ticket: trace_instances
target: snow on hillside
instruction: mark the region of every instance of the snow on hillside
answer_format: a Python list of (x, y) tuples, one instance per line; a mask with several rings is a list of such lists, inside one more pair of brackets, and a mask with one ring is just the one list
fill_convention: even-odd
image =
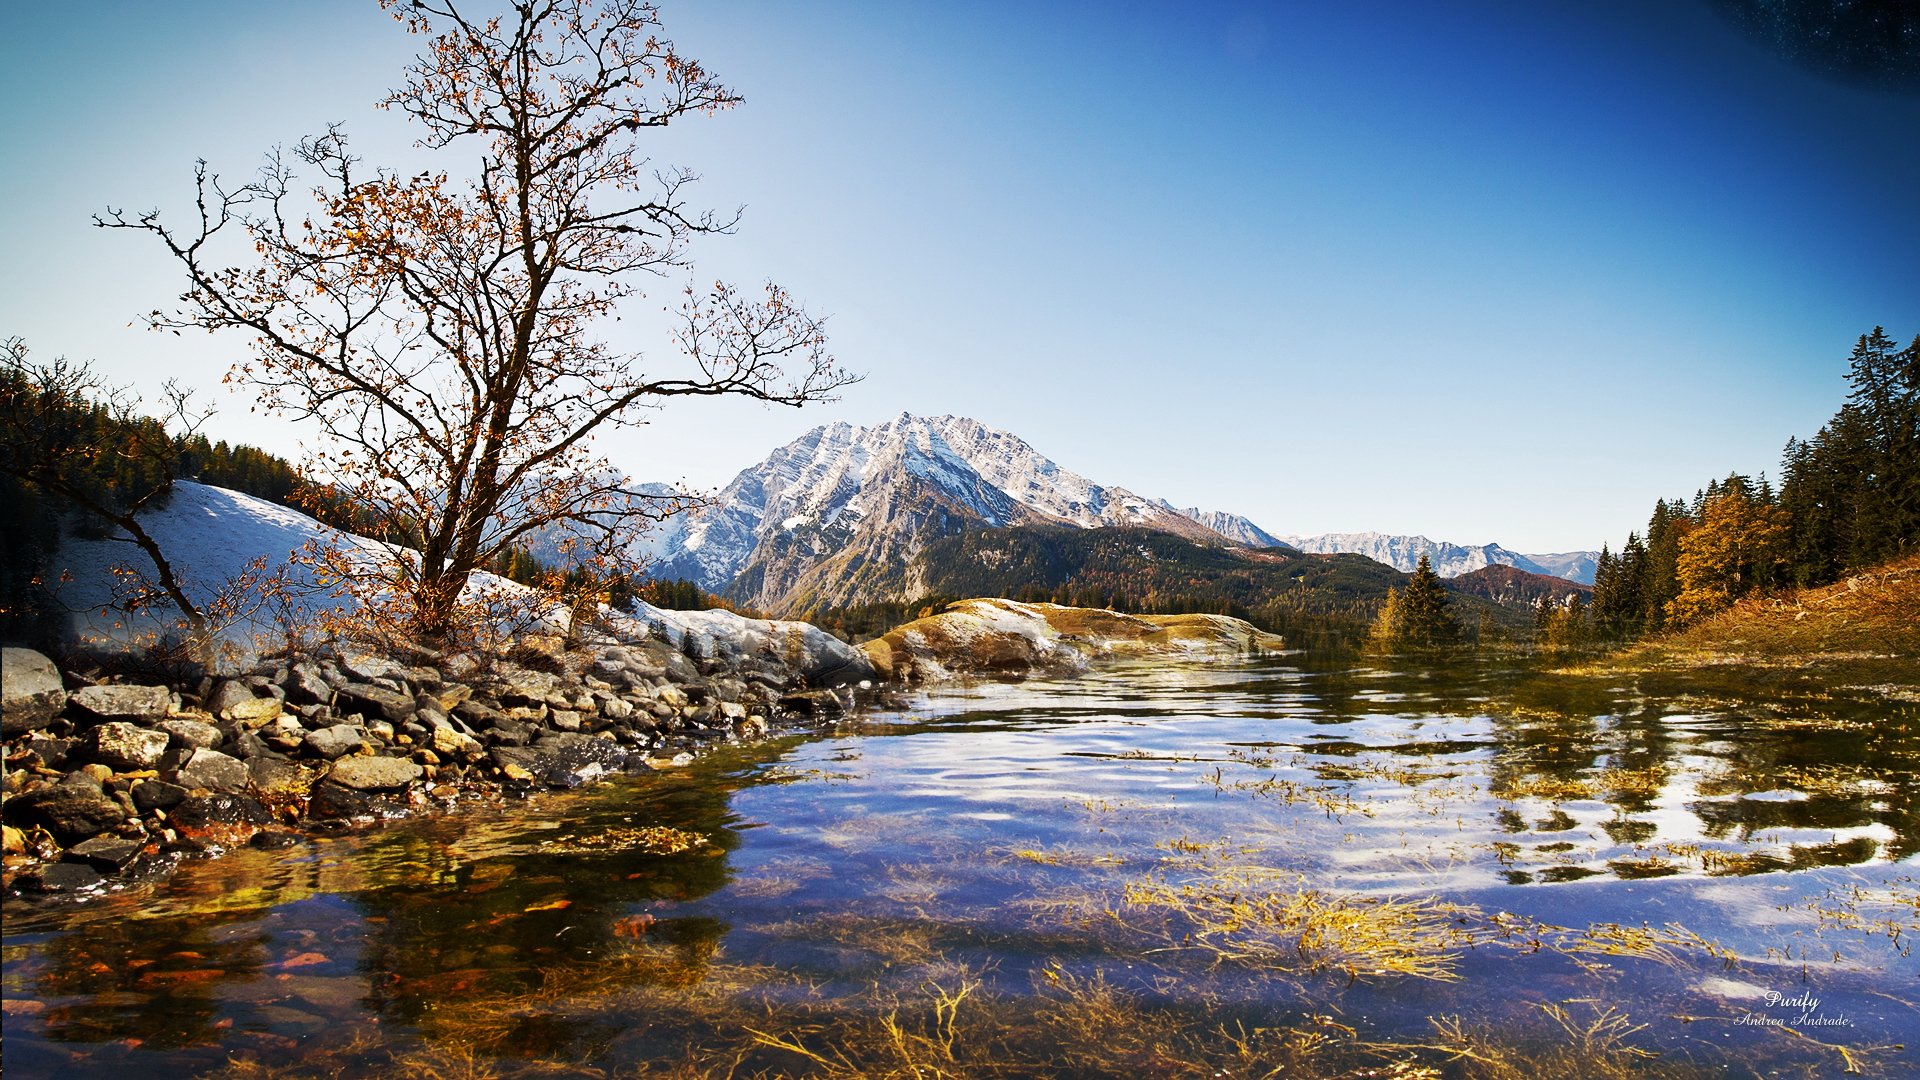
[[(391, 551), (376, 541), (335, 530), (298, 511), (226, 489), (179, 480), (168, 503), (140, 515), (142, 526), (161, 548), (190, 599), (201, 607), (246, 572), (250, 561), (265, 556), (267, 574), (277, 572), (310, 544), (335, 544), (375, 559)], [(120, 614), (95, 612), (112, 598), (113, 567), (120, 564), (152, 579), (152, 564), (141, 549), (122, 540), (67, 538), (56, 555), (49, 580), (71, 579), (56, 587), (60, 601), (76, 611), (75, 628), (83, 640), (100, 644), (127, 643), (175, 621), (171, 606), (152, 617), (132, 621)], [(706, 655), (722, 649), (750, 654), (764, 647), (855, 659), (851, 649), (807, 623), (747, 619), (727, 611), (666, 611), (640, 602), (631, 617), (602, 609), (601, 618), (622, 637), (639, 639), (654, 631), (680, 643), (691, 635)], [(255, 610), (246, 618), (224, 628), (221, 637), (234, 663), (245, 663), (261, 649), (285, 641), (274, 610)], [(488, 594), (533, 602), (533, 590), (488, 573), (471, 576), (466, 595), (470, 598)], [(347, 602), (312, 588), (311, 576), (294, 572), (289, 578), (306, 587), (294, 613), (304, 619)], [(540, 629), (557, 629), (565, 614), (554, 610)]]

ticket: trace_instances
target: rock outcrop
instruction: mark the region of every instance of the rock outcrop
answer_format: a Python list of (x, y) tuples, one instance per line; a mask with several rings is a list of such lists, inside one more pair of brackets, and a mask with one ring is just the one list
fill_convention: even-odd
[(1285, 649), (1284, 639), (1258, 630), (1243, 620), (1217, 615), (1132, 615), (1113, 611), (996, 599), (974, 599), (952, 604), (943, 612), (899, 626), (864, 646), (874, 668), (883, 678), (904, 683), (931, 683), (962, 675), (1013, 676), (1057, 676), (1083, 672), (1095, 661), (1161, 657), (1195, 660), (1237, 658)]

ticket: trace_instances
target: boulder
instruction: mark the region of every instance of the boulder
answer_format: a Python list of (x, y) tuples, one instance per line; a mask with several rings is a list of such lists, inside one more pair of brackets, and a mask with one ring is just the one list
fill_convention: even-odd
[(224, 714), (227, 719), (248, 728), (257, 728), (265, 726), (280, 718), (284, 712), (284, 703), (278, 697), (268, 696), (251, 698), (233, 705)]
[(308, 815), (317, 819), (342, 819), (380, 817), (396, 809), (394, 805), (374, 795), (325, 780), (313, 785), (308, 804)]
[(430, 736), (427, 744), (429, 749), (445, 757), (459, 757), (469, 761), (476, 761), (484, 752), (484, 748), (480, 742), (472, 737), (449, 727), (435, 729)]
[(290, 761), (259, 758), (247, 762), (253, 793), (262, 801), (277, 805), (291, 803), (307, 797), (321, 772), (317, 767)]
[(1027, 604), (1001, 599), (972, 599), (951, 604), (944, 612), (907, 623), (865, 645), (874, 670), (884, 678), (901, 682), (933, 682), (957, 675), (1058, 676), (1083, 672), (1093, 660), (1162, 657), (1185, 660), (1232, 658), (1284, 649), (1284, 639), (1257, 630), (1245, 621), (1217, 615), (1135, 616), (1103, 609), (1073, 608), (1045, 603)]
[(495, 746), (525, 746), (531, 743), (535, 736), (535, 728), (500, 716), (486, 732), (486, 741)]
[(304, 738), (304, 743), (315, 755), (330, 760), (353, 754), (366, 744), (360, 731), (352, 726), (341, 724), (308, 733)]
[(586, 738), (551, 753), (540, 769), (532, 770), (540, 779), (553, 786), (572, 788), (619, 770), (628, 757), (627, 752), (612, 742), (593, 738)]
[(340, 655), (336, 662), (342, 672), (357, 682), (368, 683), (376, 679), (404, 679), (408, 670), (401, 665), (374, 654), (349, 650)]
[(203, 704), (207, 711), (224, 719), (231, 719), (227, 711), (238, 705), (255, 700), (253, 688), (243, 679), (231, 679), (220, 682), (204, 700)]
[(246, 763), (216, 751), (202, 748), (191, 751), (191, 755), (168, 779), (187, 790), (200, 789), (222, 793), (238, 793), (247, 791), (251, 784), (251, 774)]
[(784, 695), (779, 700), (780, 706), (792, 712), (809, 715), (823, 715), (844, 712), (847, 705), (834, 690), (821, 690), (805, 691)]
[(475, 730), (486, 730), (496, 721), (505, 718), (505, 714), (485, 704), (472, 700), (462, 700), (454, 705), (449, 711), (452, 717), (462, 720)]
[(104, 874), (117, 872), (139, 855), (142, 846), (140, 842), (102, 835), (82, 842), (67, 850), (63, 856), (63, 862), (87, 864)]
[(84, 738), (85, 756), (90, 760), (121, 772), (141, 771), (154, 767), (166, 752), (171, 739), (167, 732), (140, 727), (123, 721), (115, 721), (96, 726)]
[(71, 701), (92, 716), (106, 720), (150, 719), (167, 716), (172, 700), (172, 692), (163, 686), (106, 685), (86, 687), (71, 694)]
[(63, 772), (68, 771), (80, 762), (72, 760), (74, 753), (81, 745), (78, 740), (64, 739), (33, 739), (26, 745), (46, 768)]
[(284, 687), (290, 701), (296, 704), (309, 705), (326, 705), (332, 703), (334, 691), (318, 667), (308, 663), (296, 663), (290, 670), (288, 680)]
[(46, 893), (65, 893), (82, 891), (101, 885), (105, 877), (97, 870), (88, 864), (63, 862), (40, 867), (35, 871), (22, 875), (21, 883), (24, 888)]
[(357, 706), (370, 715), (376, 715), (393, 723), (404, 723), (414, 713), (414, 699), (409, 695), (365, 683), (349, 682), (339, 688), (339, 696), (347, 701), (350, 707)]
[(211, 794), (189, 798), (169, 812), (169, 824), (182, 836), (205, 843), (235, 846), (246, 843), (254, 834), (273, 824), (273, 820), (266, 808), (249, 796), (238, 794)]
[(213, 749), (226, 740), (224, 734), (212, 724), (187, 718), (174, 718), (155, 723), (154, 730), (166, 733), (170, 738), (170, 746), (177, 748), (196, 749)]
[(188, 789), (176, 784), (158, 780), (148, 780), (131, 787), (130, 798), (137, 810), (144, 814), (157, 810), (170, 810), (186, 800), (191, 794)]
[(116, 827), (126, 820), (127, 812), (117, 801), (107, 798), (99, 788), (90, 784), (61, 783), (37, 789), (7, 800), (4, 809), (6, 821), (22, 828), (43, 827), (64, 847), (68, 847)]
[(22, 648), (0, 648), (0, 736), (10, 738), (46, 727), (65, 707), (68, 697), (59, 673), (52, 661), (38, 651)]
[(422, 766), (406, 759), (378, 756), (352, 756), (337, 760), (325, 778), (330, 782), (359, 791), (401, 788), (424, 775)]

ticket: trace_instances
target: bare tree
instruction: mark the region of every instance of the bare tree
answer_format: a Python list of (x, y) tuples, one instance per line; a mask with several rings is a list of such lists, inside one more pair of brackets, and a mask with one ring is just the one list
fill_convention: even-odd
[[(637, 422), (636, 411), (681, 396), (739, 396), (798, 407), (853, 381), (826, 353), (823, 327), (774, 284), (752, 297), (724, 284), (686, 289), (674, 342), (684, 357), (680, 375), (651, 375), (589, 335), (589, 325), (638, 293), (636, 279), (683, 269), (691, 239), (732, 230), (735, 220), (689, 209), (683, 194), (695, 177), (684, 169), (650, 170), (633, 143), (638, 132), (733, 106), (741, 99), (660, 36), (656, 9), (634, 0), (517, 0), (502, 17), (471, 20), (450, 0), (380, 0), (410, 31), (431, 41), (381, 107), (401, 109), (424, 127), (426, 149), (479, 148), (478, 173), (462, 181), (443, 173), (359, 172), (339, 128), (299, 143), (288, 160), (276, 152), (255, 181), (230, 191), (201, 163), (196, 170), (198, 221), (184, 232), (163, 224), (158, 213), (107, 212), (96, 224), (150, 232), (181, 262), (191, 282), (178, 311), (148, 316), (153, 328), (249, 331), (254, 354), (228, 377), (256, 388), (268, 409), (317, 424), (323, 439), (307, 470), (332, 486), (377, 533), (417, 549), (417, 558), (396, 550), (383, 571), (410, 603), (412, 630), (432, 640), (446, 637), (468, 574), (542, 530), (562, 529), (598, 557), (616, 557), (645, 526), (689, 503), (635, 493), (588, 445), (596, 431)], [(238, 231), (254, 252), (244, 265), (220, 266), (213, 249)], [(325, 181), (306, 198), (295, 188), (295, 166), (314, 168)]]

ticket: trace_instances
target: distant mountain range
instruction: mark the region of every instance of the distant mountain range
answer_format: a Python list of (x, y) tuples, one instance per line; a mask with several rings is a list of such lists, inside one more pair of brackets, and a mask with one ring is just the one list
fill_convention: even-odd
[(1498, 564), (1577, 580), (1583, 569), (1590, 582), (1593, 553), (1546, 556), (1519, 555), (1493, 545), (1470, 548), (1372, 533), (1301, 537), (1274, 536), (1240, 515), (1188, 508), (1096, 483), (1053, 462), (1017, 436), (960, 416), (919, 417), (904, 413), (871, 428), (839, 423), (816, 428), (736, 476), (707, 511), (668, 520), (647, 542), (654, 576), (685, 579), (751, 607), (778, 613), (917, 595), (926, 583), (914, 559), (931, 543), (972, 530), (1043, 526), (1089, 529), (1128, 527), (1174, 534), (1203, 545), (1361, 554), (1401, 570), (1411, 570), (1424, 550), (1444, 577)]
[(1275, 541), (1305, 552), (1362, 554), (1406, 572), (1412, 572), (1423, 554), (1428, 556), (1435, 572), (1443, 577), (1455, 577), (1494, 565), (1510, 566), (1524, 571), (1592, 585), (1599, 552), (1588, 551), (1529, 555), (1512, 552), (1495, 543), (1463, 546), (1416, 536), (1391, 535), (1374, 532), (1321, 534), (1316, 536), (1282, 535)]

